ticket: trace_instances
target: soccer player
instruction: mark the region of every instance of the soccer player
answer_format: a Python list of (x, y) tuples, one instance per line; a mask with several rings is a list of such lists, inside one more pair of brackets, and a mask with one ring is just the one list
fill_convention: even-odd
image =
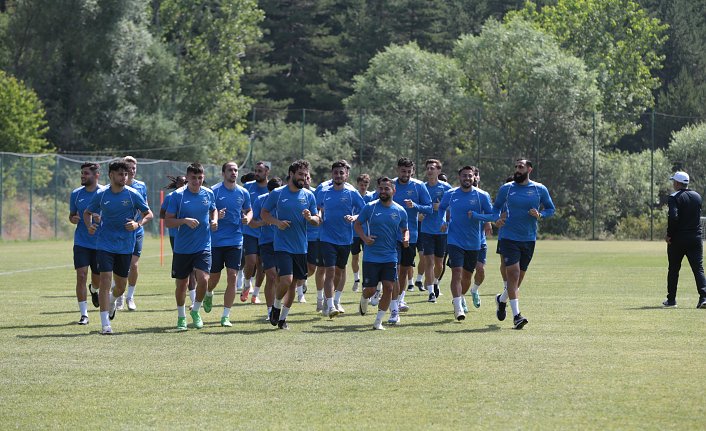
[(94, 307), (99, 307), (98, 289), (92, 287), (101, 285), (96, 258), (96, 236), (90, 235), (82, 217), (85, 210), (100, 187), (98, 181), (100, 173), (98, 163), (83, 163), (81, 167), (80, 175), (81, 181), (81, 187), (74, 189), (70, 197), (70, 210), (69, 219), (71, 223), (76, 225), (74, 236), (73, 256), (76, 273), (76, 293), (80, 314), (78, 324), (85, 325), (89, 324), (86, 286), (88, 275), (88, 268), (91, 268), (91, 282), (88, 286)]
[(219, 226), (217, 230), (212, 233), (211, 254), (212, 260), (208, 282), (208, 290), (204, 298), (203, 305), (205, 313), (210, 313), (212, 307), (213, 293), (220, 279), (222, 269), (226, 267), (227, 282), (224, 294), (224, 307), (220, 322), (222, 327), (231, 327), (230, 313), (236, 294), (236, 279), (241, 268), (243, 239), (242, 228), (250, 222), (252, 216), (250, 194), (245, 188), (237, 184), (238, 172), (238, 165), (233, 161), (222, 164), (222, 181), (212, 187), (218, 213)]
[[(351, 246), (351, 262), (354, 278), (354, 283), (352, 289), (353, 292), (357, 292), (359, 287), (360, 277), (360, 254), (363, 247), (363, 243), (358, 234), (354, 229), (353, 242)], [(358, 192), (361, 196), (366, 204), (373, 200), (374, 192), (368, 190), (370, 185), (370, 176), (367, 174), (362, 174), (357, 177), (356, 182)], [(367, 225), (363, 225), (363, 229), (367, 234)]]
[[(382, 321), (388, 309), (396, 300), (392, 299), (394, 284), (398, 277), (397, 265), (398, 261), (398, 237), (401, 237), (402, 247), (406, 248), (410, 247), (409, 240), (408, 219), (407, 210), (392, 200), (395, 193), (395, 182), (387, 177), (382, 177), (377, 180), (377, 193), (378, 199), (366, 204), (354, 224), (354, 228), (366, 245), (363, 254), (363, 290), (359, 305), (359, 313), (364, 316), (367, 312), (368, 300), (375, 295), (378, 282), (382, 282), (383, 293), (378, 305), (378, 310), (373, 327), (376, 330), (383, 330)], [(369, 230), (367, 234), (363, 227), (367, 223)], [(396, 324), (398, 320), (394, 319), (389, 323)]]
[(172, 264), (172, 276), (175, 280), (175, 296), (178, 312), (177, 331), (187, 331), (185, 304), (185, 299), (189, 275), (195, 270), (196, 284), (196, 300), (190, 313), (195, 329), (203, 328), (203, 322), (199, 312), (208, 287), (209, 273), (211, 265), (211, 232), (218, 230), (218, 213), (213, 192), (209, 189), (203, 186), (204, 178), (204, 169), (200, 163), (194, 162), (187, 167), (186, 176), (187, 182), (185, 186), (175, 191), (166, 213), (165, 220), (167, 227), (178, 228), (175, 238), (174, 253)]
[(435, 302), (439, 294), (439, 277), (443, 268), (443, 261), (447, 246), (447, 232), (442, 230), (442, 226), (446, 221), (446, 212), (440, 209), (440, 204), (445, 192), (453, 188), (446, 182), (440, 181), (438, 177), (442, 168), (442, 163), (436, 159), (428, 159), (425, 163), (427, 182), (424, 183), (432, 200), (432, 212), (423, 218), (419, 235), (419, 241), (422, 245), (422, 254), (421, 259), (424, 263), (425, 285), (429, 293), (428, 302)]
[[(316, 311), (319, 312), (323, 311), (324, 291), (323, 292), (324, 278), (324, 267), (320, 265), (319, 246), (320, 226), (314, 226), (307, 223), (307, 263), (308, 275), (307, 280), (300, 280), (297, 285), (296, 291), (297, 295), (297, 301), (300, 303), (306, 303), (305, 295), (308, 277), (315, 276), (315, 285), (317, 292), (317, 306)], [(311, 186), (311, 178), (309, 174), (306, 178), (304, 187), (311, 191), (316, 195), (316, 189)]]
[[(471, 288), (470, 288), (473, 304), (475, 308), (480, 308), (481, 304), (481, 299), (479, 293), (479, 289), (485, 278), (485, 265), (487, 261), (487, 237), (492, 236), (492, 227), (490, 222), (483, 223), (483, 228), (481, 231), (481, 248), (479, 252), (475, 270), (474, 280)], [(480, 173), (478, 168), (474, 167), (474, 175), (473, 188), (483, 191), (479, 188), (480, 178)], [(462, 293), (462, 303), (465, 313), (468, 313), (468, 310), (465, 299), (465, 294), (468, 292), (464, 290)]]
[(444, 226), (448, 223), (448, 265), (452, 270), (451, 286), (452, 300), (455, 318), (459, 321), (465, 320), (465, 311), (462, 305), (462, 300), (463, 291), (469, 289), (481, 246), (481, 233), (484, 225), (479, 220), (470, 218), (470, 213), (483, 214), (492, 214), (493, 212), (489, 194), (473, 187), (473, 183), (475, 175), (473, 166), (464, 166), (458, 170), (460, 187), (449, 190), (444, 194), (437, 211), (444, 213), (449, 210), (449, 222), (443, 221)]
[[(315, 195), (309, 190), (304, 188), (306, 178), (309, 174), (309, 163), (304, 160), (298, 160), (289, 165), (288, 174), (289, 178), (287, 185), (274, 190), (270, 193), (261, 210), (261, 216), (262, 220), (279, 228), (275, 232), (274, 245), (276, 266), (279, 278), (279, 285), (273, 307), (270, 316), (271, 325), (277, 325), (279, 329), (289, 329), (286, 320), (294, 299), (297, 280), (303, 280), (307, 278), (307, 270), (306, 261), (307, 245), (306, 224), (319, 225), (321, 221), (317, 211)], [(282, 302), (286, 294), (286, 302)], [(272, 215), (276, 210), (276, 217)]]
[(340, 304), (342, 292), (341, 278), (346, 269), (351, 245), (353, 238), (353, 229), (352, 224), (357, 217), (353, 214), (359, 213), (365, 205), (364, 200), (355, 188), (347, 182), (350, 170), (350, 166), (346, 160), (340, 160), (333, 163), (331, 172), (332, 178), (331, 186), (320, 191), (316, 198), (322, 220), (319, 243), (319, 252), (322, 265), (325, 269), (324, 278), (324, 291), (326, 298), (326, 306), (323, 314), (332, 318), (345, 311)]
[[(83, 213), (84, 222), (90, 235), (98, 233), (96, 243), (96, 257), (100, 280), (99, 296), (101, 321), (102, 325), (101, 334), (113, 334), (110, 322), (114, 318), (116, 310), (116, 298), (122, 295), (125, 291), (131, 259), (135, 246), (135, 231), (147, 220), (152, 219), (152, 213), (142, 195), (134, 189), (126, 186), (129, 168), (125, 162), (110, 162), (109, 171), (110, 186), (101, 189), (96, 193)], [(100, 229), (92, 221), (94, 214), (100, 214)], [(135, 220), (136, 210), (142, 215), (140, 221)], [(111, 282), (114, 277), (115, 283), (114, 289), (111, 293)]]
[[(529, 180), (529, 176), (532, 171), (532, 162), (526, 159), (518, 159), (515, 163), (514, 181), (503, 185), (498, 191), (493, 207), (493, 214), (485, 215), (472, 212), (472, 217), (484, 221), (496, 220), (496, 225), (503, 228), (502, 237), (499, 241), (499, 248), (506, 266), (507, 283), (507, 296), (503, 293), (496, 296), (496, 313), (498, 320), (503, 321), (506, 316), (506, 307), (508, 299), (513, 313), (513, 323), (514, 329), (522, 329), (529, 321), (521, 315), (519, 305), (519, 288), (523, 280), (534, 252), (536, 240), (538, 221), (554, 214), (555, 207), (547, 189), (543, 184)], [(505, 220), (499, 219), (500, 213), (506, 204), (507, 216)]]
[[(251, 302), (254, 304), (260, 304), (259, 291), (264, 275), (262, 272), (262, 264), (259, 256), (258, 239), (260, 231), (249, 226), (243, 226), (243, 253), (245, 256), (245, 265), (243, 269), (244, 277), (244, 283), (240, 298), (241, 302), (247, 301), (251, 286), (254, 287)], [(268, 164), (263, 161), (258, 161), (255, 167), (255, 180), (245, 183), (244, 186), (250, 194), (250, 199), (251, 203), (255, 201), (258, 196), (269, 193), (267, 188), (268, 178), (270, 168)], [(252, 286), (252, 278), (255, 277), (255, 286)]]
[(696, 308), (706, 308), (706, 281), (703, 268), (703, 251), (702, 228), (700, 222), (702, 199), (698, 193), (688, 188), (689, 176), (686, 172), (677, 171), (671, 178), (675, 192), (668, 197), (668, 223), (666, 236), (668, 261), (667, 298), (662, 304), (666, 307), (676, 307), (676, 297), (679, 274), (682, 260), (686, 256), (694, 276), (699, 297)]

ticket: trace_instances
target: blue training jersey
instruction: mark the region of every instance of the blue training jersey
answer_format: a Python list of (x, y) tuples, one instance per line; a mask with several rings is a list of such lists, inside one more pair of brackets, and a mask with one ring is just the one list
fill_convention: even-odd
[(365, 245), (363, 252), (363, 261), (375, 263), (397, 263), (398, 259), (397, 246), (398, 238), (401, 234), (402, 229), (408, 229), (408, 215), (404, 208), (398, 204), (394, 202), (388, 207), (381, 204), (379, 200), (374, 200), (366, 205), (360, 213), (357, 221), (363, 224), (368, 224), (371, 236), (375, 236), (373, 245)]
[[(396, 177), (395, 182), (395, 193), (393, 197), (394, 202), (398, 203), (407, 212), (410, 238), (409, 240), (410, 244), (415, 244), (418, 240), (418, 228), (417, 219), (420, 212), (427, 215), (431, 214), (433, 209), (430, 195), (424, 183), (416, 179), (412, 178), (406, 183), (400, 183)], [(413, 208), (408, 208), (403, 201), (409, 198), (414, 204)], [(401, 242), (401, 233), (398, 238)]]
[[(365, 195), (366, 196), (362, 196), (363, 200), (366, 204), (374, 200), (374, 192), (370, 191), (367, 191)], [(368, 227), (367, 223), (363, 225), (363, 230), (367, 235), (368, 233)], [(354, 228), (353, 235), (354, 239), (359, 237), (358, 233), (357, 233)]]
[(119, 192), (115, 194), (109, 186), (98, 191), (93, 197), (87, 209), (92, 213), (101, 213), (101, 225), (97, 232), (96, 249), (117, 254), (132, 254), (135, 246), (136, 236), (134, 232), (126, 230), (125, 225), (129, 220), (135, 220), (136, 211), (145, 212), (149, 211), (149, 207), (141, 194), (133, 188), (126, 186)]
[(91, 202), (96, 193), (103, 187), (97, 184), (95, 191), (90, 192), (86, 191), (84, 186), (82, 186), (73, 190), (70, 196), (70, 214), (77, 214), (79, 218), (74, 235), (74, 245), (96, 250), (97, 238), (97, 233), (90, 235), (84, 222), (83, 217), (84, 212)]
[(492, 214), (493, 210), (489, 195), (485, 192), (481, 190), (473, 188), (467, 192), (458, 187), (450, 190), (445, 193), (440, 204), (439, 210), (444, 212), (449, 211), (450, 219), (448, 225), (448, 231), (447, 244), (459, 247), (464, 250), (480, 250), (483, 242), (483, 222), (477, 219), (471, 219), (469, 215), (470, 211), (481, 214)]
[(186, 185), (174, 191), (167, 210), (168, 214), (173, 214), (177, 219), (192, 218), (198, 220), (199, 224), (195, 229), (183, 224), (179, 226), (175, 237), (174, 246), (174, 252), (180, 254), (192, 254), (201, 252), (206, 250), (210, 250), (211, 246), (210, 212), (216, 209), (214, 194), (210, 189), (202, 186), (197, 193), (191, 192)]
[[(277, 227), (272, 225), (264, 225), (259, 228), (260, 234), (258, 241), (259, 245), (271, 243), (274, 241), (274, 233)], [(253, 220), (261, 220), (261, 212), (262, 206), (265, 201), (270, 193), (258, 196), (253, 204)], [(276, 218), (277, 216), (276, 209), (271, 214)]]
[[(165, 196), (160, 209), (165, 211), (165, 213), (167, 212), (169, 203), (173, 195), (174, 191), (171, 192)], [(167, 228), (169, 236), (171, 237), (175, 236), (178, 229), (176, 228)]]
[(336, 190), (334, 186), (329, 187), (319, 192), (317, 196), (317, 206), (323, 210), (323, 220), (319, 240), (337, 245), (351, 245), (353, 237), (353, 227), (352, 223), (345, 220), (345, 216), (359, 213), (365, 205), (363, 199), (355, 188), (346, 182), (340, 190)]
[(441, 226), (446, 220), (446, 211), (437, 210), (433, 210), (433, 205), (441, 202), (445, 192), (453, 188), (452, 186), (446, 182), (442, 181), (438, 181), (436, 185), (430, 186), (428, 182), (424, 183), (430, 195), (432, 202), (432, 213), (425, 216), (421, 223), (421, 228), (420, 232), (437, 235), (446, 233), (441, 231)]
[[(249, 192), (250, 196), (250, 201), (252, 205), (258, 196), (270, 193), (266, 185), (262, 187), (258, 185), (256, 181), (251, 181), (244, 184), (243, 187)], [(260, 228), (255, 229), (249, 226), (243, 226), (242, 233), (248, 235), (259, 238), (260, 232)]]
[(211, 188), (214, 195), (217, 211), (225, 208), (226, 212), (224, 218), (218, 220), (218, 229), (211, 233), (212, 239), (212, 247), (220, 247), (229, 246), (242, 247), (243, 243), (243, 227), (241, 217), (243, 211), (251, 210), (250, 194), (245, 188), (236, 184), (232, 190), (228, 189), (221, 181)]
[[(310, 242), (314, 242), (319, 240), (321, 227), (319, 226), (315, 226), (308, 223), (307, 224), (307, 241)], [(309, 187), (309, 190), (313, 192), (316, 198), (317, 194), (317, 193), (315, 188)]]
[(275, 232), (274, 246), (274, 250), (286, 252), (293, 254), (306, 254), (308, 245), (306, 227), (309, 223), (304, 218), (301, 211), (308, 209), (313, 216), (318, 214), (314, 195), (309, 189), (301, 189), (294, 192), (290, 190), (288, 184), (271, 191), (262, 208), (272, 213), (276, 208), (277, 214), (277, 219), (289, 221), (290, 225), (287, 229), (281, 230), (278, 227)]
[[(133, 180), (132, 184), (129, 186), (138, 191), (142, 196), (145, 202), (148, 202), (148, 197), (146, 184), (144, 182), (134, 179)], [(141, 226), (135, 230), (135, 236), (144, 235), (144, 230), (143, 226)], [(134, 220), (139, 222), (142, 218), (141, 214), (138, 210), (135, 214)]]

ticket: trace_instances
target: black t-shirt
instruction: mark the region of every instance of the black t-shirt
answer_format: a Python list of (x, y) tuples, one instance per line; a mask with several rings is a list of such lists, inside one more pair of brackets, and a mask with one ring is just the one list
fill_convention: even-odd
[(700, 220), (702, 204), (702, 198), (697, 192), (687, 189), (682, 189), (670, 195), (668, 201), (668, 224), (667, 235), (673, 238), (684, 238), (696, 236), (701, 236), (702, 232)]

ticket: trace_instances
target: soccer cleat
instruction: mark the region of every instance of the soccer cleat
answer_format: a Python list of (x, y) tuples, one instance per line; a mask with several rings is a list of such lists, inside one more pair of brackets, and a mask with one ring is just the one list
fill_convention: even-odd
[(432, 292), (429, 293), (428, 302), (432, 303), (436, 303), (437, 299), (435, 294)]
[(301, 294), (303, 295), (298, 296), (298, 302), (301, 303), (305, 303), (307, 302), (305, 296), (305, 295)]
[(278, 327), (278, 329), (285, 330), (289, 330), (288, 324), (287, 324), (286, 320), (280, 320), (277, 325)]
[(513, 319), (514, 329), (520, 330), (521, 329), (528, 323), (528, 320), (520, 314), (517, 314)]
[(368, 303), (368, 299), (361, 295), (361, 298), (359, 304), (359, 312), (361, 316), (365, 315), (367, 313)]
[(338, 303), (334, 303), (334, 307), (339, 313), (340, 314), (344, 314), (345, 312), (344, 308), (341, 306), (340, 302)]
[(413, 285), (415, 284), (408, 284), (407, 289), (407, 291), (413, 291), (415, 286)]
[(233, 326), (228, 316), (223, 316), (220, 321), (221, 326), (224, 327), (231, 327)]
[(324, 308), (323, 304), (323, 300), (318, 298), (317, 297), (316, 310), (318, 312), (322, 312)]
[(405, 312), (409, 311), (409, 307), (410, 308), (406, 302), (402, 301), (400, 301), (398, 306), (399, 312)]
[(124, 299), (123, 295), (122, 295), (117, 298), (116, 299), (116, 304), (117, 310), (123, 310), (124, 308)]
[(80, 325), (87, 325), (89, 324), (89, 320), (88, 316), (82, 315), (79, 320), (78, 323)]
[(507, 304), (505, 302), (501, 302), (500, 299), (501, 294), (497, 294), (495, 299), (496, 301), (496, 316), (499, 321), (504, 321), (506, 317), (506, 308)]
[(240, 300), (241, 302), (245, 302), (248, 300), (249, 292), (250, 292), (249, 288), (243, 288), (243, 289), (240, 296)]
[(480, 308), (481, 304), (481, 299), (479, 294), (476, 290), (476, 292), (471, 291), (472, 301), (475, 308)]
[(188, 330), (186, 321), (186, 317), (178, 317), (176, 329), (178, 331), (186, 331)]
[(353, 285), (352, 287), (352, 291), (354, 292), (358, 292), (359, 290), (359, 286), (360, 280), (355, 280)]
[(433, 292), (436, 298), (437, 298), (441, 295), (440, 291), (439, 286), (438, 284), (434, 284), (433, 287), (434, 292)]
[(270, 316), (269, 320), (272, 326), (277, 326), (279, 319), (281, 309), (277, 308), (273, 306), (271, 310)]
[(373, 326), (373, 330), (386, 330), (386, 328), (382, 326), (382, 322), (375, 322)]
[(258, 296), (253, 295), (251, 298), (251, 303), (254, 304), (261, 304), (261, 302)]
[(465, 296), (462, 296), (461, 302), (461, 306), (464, 313), (468, 313), (469, 311), (466, 300)]
[(378, 305), (381, 298), (381, 292), (377, 291), (370, 300), (370, 305), (372, 306), (376, 306)]
[(202, 305), (205, 312), (209, 314), (212, 309), (213, 301), (213, 295), (210, 296), (205, 294)]
[(400, 319), (399, 312), (396, 310), (392, 310), (390, 316), (389, 320), (388, 318), (388, 323), (391, 324), (395, 325), (400, 323)]
[(697, 304), (696, 308), (699, 309), (706, 309), (706, 298), (700, 298)]
[(327, 315), (330, 319), (332, 319), (340, 314), (339, 310), (335, 306), (333, 307), (323, 312), (326, 313), (326, 311), (328, 311), (328, 313), (323, 315)]
[(117, 304), (113, 303), (109, 313), (109, 320), (113, 320), (115, 317), (117, 308)]
[(415, 281), (415, 285), (418, 289), (420, 291), (424, 291), (426, 290), (422, 282), (423, 281)]
[(193, 309), (190, 313), (191, 318), (192, 316), (193, 325), (196, 329), (200, 329), (203, 328), (203, 322), (201, 317), (198, 311), (193, 311)]
[(192, 311), (193, 307), (193, 304), (191, 304), (190, 306), (189, 304), (188, 310), (191, 311)]
[(92, 286), (93, 285), (89, 283), (88, 288), (91, 295), (91, 300), (94, 307), (99, 307), (99, 294), (98, 289), (94, 290)]
[(107, 326), (102, 326), (102, 328), (100, 332), (101, 335), (111, 335), (113, 334), (112, 329), (110, 325), (105, 325)]
[(455, 312), (454, 312), (456, 320), (460, 322), (461, 321), (465, 320), (465, 314), (463, 310), (459, 308), (460, 309), (455, 310)]
[(307, 292), (308, 288), (306, 282), (302, 285), (302, 291), (305, 295)]
[(677, 304), (676, 301), (672, 301), (666, 300), (661, 304), (666, 308), (677, 308)]
[(131, 297), (127, 297), (126, 300), (128, 311), (136, 311), (137, 308), (133, 298)]

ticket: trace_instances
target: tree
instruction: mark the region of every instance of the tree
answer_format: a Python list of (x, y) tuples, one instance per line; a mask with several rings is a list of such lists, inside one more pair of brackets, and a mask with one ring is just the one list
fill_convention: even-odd
[(31, 153), (49, 152), (53, 149), (44, 137), (47, 131), (47, 124), (43, 107), (36, 94), (15, 78), (0, 69), (0, 151), (8, 152)]
[(706, 147), (706, 123), (700, 123), (698, 124), (686, 126), (678, 132), (674, 132), (668, 149), (665, 151), (668, 158), (673, 164), (673, 170), (683, 170), (690, 174), (690, 188), (697, 190), (703, 195), (706, 190), (706, 153), (703, 152)]

